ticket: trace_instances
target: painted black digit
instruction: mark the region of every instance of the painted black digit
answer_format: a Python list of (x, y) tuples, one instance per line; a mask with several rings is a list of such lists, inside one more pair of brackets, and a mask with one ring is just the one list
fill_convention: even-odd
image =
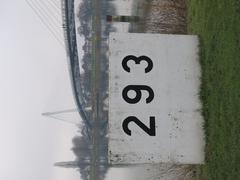
[(136, 64), (140, 64), (141, 61), (145, 61), (149, 64), (148, 65), (145, 69), (145, 73), (147, 73), (151, 71), (153, 67), (153, 62), (150, 58), (146, 56), (142, 56), (138, 57), (132, 55), (128, 55), (130, 56), (127, 56), (123, 59), (122, 64), (123, 69), (128, 72), (130, 72), (130, 69), (128, 65), (127, 66), (128, 61), (133, 60)]
[[(125, 87), (122, 92), (122, 96), (124, 100), (130, 104), (134, 104), (138, 103), (141, 99), (142, 95), (142, 90), (146, 91), (150, 94), (149, 95), (146, 99), (146, 103), (148, 104), (149, 103), (153, 100), (154, 96), (154, 91), (149, 86), (143, 85), (129, 85)], [(130, 98), (128, 95), (128, 92), (132, 90), (133, 91), (135, 91), (136, 95), (134, 98)]]
[(131, 131), (128, 126), (130, 122), (134, 122), (136, 124), (144, 131), (150, 136), (156, 136), (156, 130), (155, 117), (151, 116), (150, 119), (150, 127), (148, 127), (140, 121), (137, 117), (133, 116), (130, 116), (128, 117), (123, 121), (122, 126), (124, 131), (127, 135), (131, 136)]

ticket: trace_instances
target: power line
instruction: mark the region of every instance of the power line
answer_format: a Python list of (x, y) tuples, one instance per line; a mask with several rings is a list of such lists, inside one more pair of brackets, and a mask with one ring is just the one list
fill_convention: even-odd
[(42, 14), (43, 14), (48, 17), (47, 18), (46, 20), (52, 23), (54, 27), (55, 27), (59, 26), (60, 28), (60, 26), (57, 19), (53, 17), (49, 11), (48, 12), (46, 7), (45, 9), (45, 4), (42, 3), (38, 1), (31, 1), (36, 5), (34, 6), (38, 7), (40, 8), (38, 8), (40, 12), (41, 10)]
[[(48, 3), (52, 5), (52, 8), (53, 6), (56, 10), (60, 10), (61, 12), (61, 9), (59, 5), (58, 7), (58, 5), (51, 1), (51, 0), (47, 0), (51, 3)], [(60, 6), (60, 2), (59, 4)]]
[[(40, 15), (42, 17), (44, 17), (43, 20), (45, 23), (46, 25), (47, 23), (49, 27), (51, 27), (52, 31), (53, 31), (55, 36), (57, 36), (61, 37), (62, 35), (61, 28), (59, 27), (61, 27), (60, 23), (55, 22), (46, 10), (43, 11), (43, 8), (39, 2), (37, 4), (36, 1), (31, 1), (32, 4), (35, 9)], [(46, 23), (46, 21), (47, 21), (49, 22)]]
[(56, 31), (55, 28), (52, 24), (46, 23), (45, 19), (44, 18), (44, 17), (47, 18), (45, 14), (41, 12), (36, 4), (32, 1), (26, 0), (27, 3), (30, 7), (35, 13), (39, 18), (41, 21), (47, 28), (55, 38), (58, 41), (63, 45), (64, 45), (61, 39), (58, 39), (60, 38), (56, 35)]
[[(61, 18), (58, 19), (55, 15), (53, 15), (52, 16), (51, 10), (48, 6), (48, 5), (44, 3), (45, 4), (38, 2), (40, 1), (35, 2), (35, 3), (33, 2), (38, 10), (42, 15), (43, 16), (45, 16), (45, 20), (48, 21), (49, 25), (51, 26), (55, 33), (56, 32), (62, 39), (63, 35), (62, 26), (62, 21), (59, 19), (63, 19), (62, 18), (61, 14), (58, 16), (61, 17)], [(49, 10), (49, 11), (47, 10), (48, 8)], [(45, 8), (46, 6), (46, 10)], [(54, 14), (54, 11), (53, 13)]]
[(61, 14), (60, 13), (57, 17), (56, 15), (55, 11), (56, 12), (58, 11), (54, 10), (47, 5), (49, 4), (46, 4), (46, 1), (42, 1), (40, 2), (44, 5), (43, 6), (47, 7), (45, 8), (49, 10), (48, 12), (51, 14), (52, 12), (52, 15), (57, 22), (61, 24), (61, 22), (59, 18), (60, 16), (61, 18)]
[(49, 27), (49, 24), (46, 23), (44, 19), (41, 15), (36, 8), (36, 7), (33, 6), (33, 4), (31, 4), (29, 0), (25, 0), (28, 5), (34, 12), (36, 14), (40, 20), (50, 32), (54, 38), (55, 39), (59, 42), (61, 46), (65, 48), (63, 40), (59, 39), (57, 35), (56, 37), (55, 31), (54, 33), (54, 29), (53, 31), (50, 25)]
[(59, 4), (57, 4), (54, 0), (50, 0), (50, 2), (52, 2), (56, 8), (61, 9), (58, 5), (59, 5), (60, 5), (60, 1)]

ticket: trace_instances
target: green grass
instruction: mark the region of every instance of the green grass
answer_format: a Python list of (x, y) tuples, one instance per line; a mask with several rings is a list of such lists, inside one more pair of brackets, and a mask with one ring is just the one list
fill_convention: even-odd
[(203, 180), (240, 180), (240, 0), (188, 0), (188, 27), (189, 33), (199, 35), (201, 44), (200, 46), (201, 50), (200, 54), (201, 58), (202, 72), (202, 83), (201, 96), (203, 104), (203, 114), (205, 118), (205, 124), (204, 124), (206, 135), (205, 164), (200, 167), (198, 171), (198, 179)]

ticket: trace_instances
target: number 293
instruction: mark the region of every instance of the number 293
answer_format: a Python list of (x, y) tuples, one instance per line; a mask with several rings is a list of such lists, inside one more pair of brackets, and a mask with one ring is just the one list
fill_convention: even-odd
[[(136, 104), (140, 102), (142, 98), (142, 91), (146, 91), (148, 94), (148, 96), (144, 101), (148, 104), (152, 102), (154, 98), (154, 92), (152, 88), (146, 85), (128, 85), (123, 89), (122, 93), (122, 97), (127, 103), (132, 104)], [(140, 121), (137, 117), (133, 116), (130, 116), (123, 120), (122, 126), (123, 130), (127, 135), (131, 136), (132, 134), (131, 130), (129, 128), (129, 123), (133, 122), (147, 134), (150, 136), (156, 136), (156, 127), (155, 118), (154, 116), (150, 116), (149, 121), (149, 127)], [(136, 65), (140, 65), (139, 64), (144, 61), (147, 62), (147, 66), (145, 69), (145, 74), (150, 72), (153, 68), (153, 62), (149, 57), (145, 56), (140, 56), (138, 57), (131, 55), (125, 57), (122, 61), (122, 67), (127, 73), (131, 73), (131, 69), (128, 65), (129, 60), (130, 61), (134, 61)], [(129, 91), (134, 91), (136, 94), (136, 96), (132, 98), (132, 97), (127, 96)]]

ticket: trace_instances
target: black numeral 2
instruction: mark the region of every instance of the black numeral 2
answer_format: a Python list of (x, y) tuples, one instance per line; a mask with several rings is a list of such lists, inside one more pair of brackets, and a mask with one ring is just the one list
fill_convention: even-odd
[(148, 127), (140, 121), (137, 117), (133, 116), (130, 116), (124, 120), (122, 126), (124, 131), (127, 135), (131, 136), (131, 131), (128, 126), (130, 122), (134, 122), (135, 123), (144, 131), (150, 136), (156, 136), (156, 132), (155, 117), (150, 116), (150, 127)]

